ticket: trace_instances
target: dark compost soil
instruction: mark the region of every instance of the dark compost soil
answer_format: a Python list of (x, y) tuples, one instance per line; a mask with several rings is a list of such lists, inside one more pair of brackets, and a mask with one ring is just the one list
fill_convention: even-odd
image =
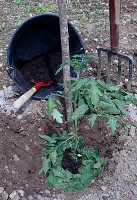
[(78, 168), (81, 166), (82, 162), (82, 158), (78, 157), (77, 156), (77, 160), (73, 158), (72, 159), (71, 153), (72, 153), (74, 152), (70, 149), (66, 149), (64, 153), (64, 155), (62, 161), (62, 167), (65, 169), (69, 170), (71, 173), (76, 174), (78, 173)]
[(41, 82), (48, 83), (52, 81), (57, 81), (59, 77), (60, 77), (62, 73), (58, 73), (55, 77), (55, 74), (57, 70), (58, 69), (60, 64), (62, 63), (61, 52), (53, 52), (51, 53), (47, 53), (43, 55), (37, 57), (30, 61), (26, 62), (19, 60), (17, 62), (17, 66), (19, 66), (19, 70), (23, 77), (26, 81), (28, 83), (31, 85), (33, 85), (32, 80), (33, 78), (35, 82)]

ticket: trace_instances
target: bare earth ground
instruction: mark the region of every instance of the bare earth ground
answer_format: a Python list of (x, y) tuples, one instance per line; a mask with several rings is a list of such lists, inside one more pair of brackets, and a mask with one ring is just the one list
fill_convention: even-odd
[[(37, 174), (41, 167), (41, 160), (36, 156), (41, 153), (41, 149), (45, 144), (39, 137), (40, 134), (46, 134), (50, 135), (55, 132), (60, 133), (65, 128), (65, 124), (61, 125), (49, 121), (44, 114), (44, 107), (45, 101), (31, 100), (19, 111), (14, 110), (12, 105), (16, 97), (13, 92), (16, 88), (8, 87), (14, 84), (7, 74), (6, 69), (6, 59), (7, 47), (11, 37), (16, 28), (17, 23), (37, 14), (37, 9), (38, 1), (25, 1), (18, 5), (14, 1), (8, 0), (0, 0), (0, 10), (1, 14), (0, 25), (5, 21), (5, 26), (0, 32), (0, 55), (1, 59), (0, 64), (0, 108), (1, 106), (0, 116), (0, 199), (5, 200), (54, 200), (113, 200), (137, 200), (137, 113), (137, 109), (135, 105), (130, 105), (128, 109), (128, 113), (125, 118), (131, 123), (131, 129), (129, 130), (119, 126), (116, 134), (112, 137), (106, 129), (104, 123), (98, 120), (91, 131), (86, 120), (81, 120), (80, 124), (79, 135), (83, 136), (83, 146), (98, 148), (101, 156), (109, 156), (109, 161), (99, 177), (95, 180), (91, 187), (83, 191), (72, 193), (64, 194), (61, 189), (50, 188), (44, 184), (44, 177)], [(108, 8), (108, 1), (104, 0), (100, 1), (95, 0), (85, 1), (81, 1), (77, 4), (72, 1), (68, 1), (68, 19), (75, 25), (83, 40), (86, 49), (86, 53), (90, 54), (97, 55), (97, 46), (102, 46), (109, 47), (109, 31)], [(134, 61), (132, 93), (137, 94), (137, 45), (137, 3), (132, 0), (130, 1), (122, 0), (122, 6), (120, 30), (120, 51), (132, 56)], [(97, 61), (92, 61), (85, 72), (87, 76), (96, 74), (97, 66)], [(45, 2), (46, 13), (57, 13), (55, 1)], [(123, 60), (123, 69), (122, 80), (124, 85), (128, 76), (128, 64)], [(103, 57), (103, 69), (101, 73), (105, 79), (107, 62), (105, 55)], [(112, 76), (111, 80), (115, 83), (117, 66), (114, 60)], [(131, 20), (131, 15), (133, 18), (133, 23)]]

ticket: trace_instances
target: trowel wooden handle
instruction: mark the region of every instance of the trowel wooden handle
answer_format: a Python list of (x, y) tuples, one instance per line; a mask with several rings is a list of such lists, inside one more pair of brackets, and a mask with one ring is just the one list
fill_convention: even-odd
[(22, 107), (32, 96), (36, 91), (37, 91), (35, 87), (33, 87), (25, 93), (16, 100), (13, 104), (14, 108), (18, 109)]

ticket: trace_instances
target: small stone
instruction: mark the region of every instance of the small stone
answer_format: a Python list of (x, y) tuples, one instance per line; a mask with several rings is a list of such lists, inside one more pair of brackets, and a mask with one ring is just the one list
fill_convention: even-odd
[(64, 194), (57, 194), (57, 199), (60, 200), (64, 200), (65, 198)]
[(131, 125), (131, 128), (129, 134), (130, 134), (132, 138), (134, 138), (136, 133), (136, 127), (135, 127)]
[(2, 194), (2, 200), (7, 200), (8, 198), (8, 193), (4, 191)]
[(8, 173), (9, 171), (7, 164), (4, 168), (4, 171), (5, 169)]
[(14, 161), (19, 161), (19, 157), (15, 154), (14, 156), (13, 154), (13, 157)]
[(14, 196), (13, 200), (20, 200), (20, 198), (18, 194), (15, 196)]
[(105, 191), (107, 188), (106, 186), (101, 186), (101, 190)]
[(90, 130), (89, 126), (86, 125), (85, 128), (86, 131)]
[(34, 200), (34, 199), (30, 194), (28, 197), (28, 200)]
[(40, 195), (37, 195), (37, 199), (40, 200), (44, 200), (44, 197)]
[(3, 187), (0, 187), (0, 194), (3, 193), (4, 189)]
[(23, 115), (24, 114), (19, 114), (17, 117), (18, 120), (22, 119)]
[(136, 36), (134, 37), (137, 37), (137, 33), (133, 34)]
[(47, 194), (50, 194), (50, 191), (49, 190), (45, 190), (46, 195)]
[(25, 148), (25, 150), (29, 150), (30, 149), (28, 145), (26, 143)]
[(16, 196), (17, 192), (15, 190), (8, 196), (12, 199)]
[(125, 79), (125, 83), (129, 82), (128, 81), (128, 79)]
[(127, 40), (127, 37), (123, 37), (123, 40)]
[(24, 194), (24, 191), (23, 190), (19, 190), (17, 191), (19, 195), (20, 194), (23, 198)]

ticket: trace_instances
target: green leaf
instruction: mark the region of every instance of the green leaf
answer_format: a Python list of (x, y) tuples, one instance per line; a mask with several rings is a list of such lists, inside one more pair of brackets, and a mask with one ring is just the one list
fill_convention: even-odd
[(89, 124), (91, 125), (91, 129), (92, 128), (94, 124), (96, 119), (97, 119), (97, 115), (96, 114), (92, 114), (88, 117), (91, 117), (87, 120), (89, 120)]
[(55, 105), (54, 99), (50, 97), (48, 100), (47, 107), (49, 113), (52, 113), (53, 109), (54, 109)]
[(67, 170), (65, 170), (65, 179), (68, 181), (72, 178), (73, 174)]
[(102, 101), (101, 100), (99, 104), (100, 106), (101, 108), (102, 106), (103, 111), (109, 114), (120, 114), (121, 113), (119, 109), (117, 109), (116, 105), (112, 102), (113, 103), (109, 103)]
[[(80, 106), (76, 109), (76, 115), (78, 119), (82, 117), (83, 117), (83, 116), (88, 110), (88, 105), (84, 104)], [(73, 116), (72, 116), (68, 118), (68, 122), (72, 122), (74, 119), (74, 113)]]
[(121, 102), (122, 101), (117, 100), (119, 99), (114, 99), (113, 101), (121, 112), (122, 114), (126, 114), (127, 113), (123, 110), (123, 106)]
[(40, 139), (41, 138), (51, 143), (56, 143), (56, 140), (51, 137), (50, 137), (46, 135), (40, 135)]
[(55, 74), (56, 75), (62, 70), (65, 65), (70, 65), (70, 61), (68, 61), (63, 63), (62, 63), (58, 69)]
[(51, 153), (50, 152), (49, 159), (52, 161), (53, 165), (54, 165), (56, 161), (57, 157), (57, 152), (55, 151)]
[(62, 168), (58, 166), (58, 167), (53, 169), (53, 172), (56, 177), (64, 178), (65, 172), (66, 171)]
[(60, 123), (63, 123), (62, 117), (64, 116), (56, 109), (53, 109), (52, 115), (54, 120), (55, 120)]
[(95, 106), (98, 104), (99, 100), (99, 96), (97, 92), (95, 86), (92, 90), (91, 97), (92, 104)]
[(61, 106), (60, 102), (55, 99), (54, 98), (54, 102), (57, 107), (57, 108), (62, 109), (62, 104)]
[(51, 162), (48, 158), (47, 160), (45, 157), (43, 158), (42, 167), (43, 171), (45, 175), (46, 175), (51, 166)]
[(94, 110), (94, 108), (91, 101), (91, 96), (87, 95), (84, 94), (84, 98), (85, 98), (88, 105), (90, 109), (90, 110)]
[(76, 113), (78, 119), (79, 118), (83, 116), (88, 110), (88, 105), (84, 104), (80, 106), (76, 109)]
[(110, 129), (111, 130), (111, 134), (114, 135), (115, 129), (116, 131), (117, 121), (115, 119), (111, 119), (106, 123), (108, 124), (107, 129)]
[(58, 177), (56, 177), (52, 171), (48, 174), (50, 175), (46, 178), (45, 183), (45, 184), (50, 183), (51, 185), (52, 186), (57, 183), (58, 179)]
[(121, 85), (116, 85), (110, 84), (106, 84), (106, 88), (110, 90), (111, 91), (116, 91), (120, 89), (121, 87)]
[(99, 160), (94, 166), (94, 168), (100, 168), (101, 166), (101, 162)]
[(82, 86), (83, 88), (83, 86), (87, 81), (89, 79), (85, 78), (79, 78), (81, 79), (77, 79), (79, 80), (77, 81), (72, 85), (70, 89), (71, 89), (72, 93), (73, 92), (80, 89)]
[(79, 107), (84, 104), (85, 104), (85, 99), (83, 97), (79, 97), (78, 102), (78, 107)]
[(130, 125), (124, 121), (122, 120), (120, 120), (125, 127), (130, 128)]
[(101, 165), (103, 166), (108, 162), (109, 158), (107, 157), (105, 158), (100, 158)]

